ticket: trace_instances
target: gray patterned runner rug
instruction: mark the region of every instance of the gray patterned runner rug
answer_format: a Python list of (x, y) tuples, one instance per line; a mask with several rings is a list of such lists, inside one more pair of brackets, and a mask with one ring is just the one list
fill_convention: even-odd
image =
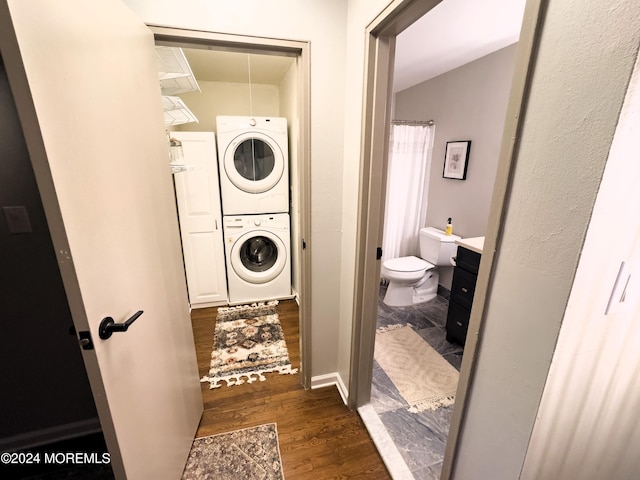
[(272, 423), (216, 435), (195, 439), (192, 446), (181, 480), (200, 480), (204, 479), (227, 480), (283, 480), (283, 476), (276, 424)]

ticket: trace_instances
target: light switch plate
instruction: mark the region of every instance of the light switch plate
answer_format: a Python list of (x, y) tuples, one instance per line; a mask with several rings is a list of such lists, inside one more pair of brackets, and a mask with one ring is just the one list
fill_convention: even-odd
[(639, 273), (637, 267), (637, 262), (622, 261), (605, 311), (605, 315), (621, 313), (629, 311), (636, 302), (638, 298), (638, 290), (637, 286)]

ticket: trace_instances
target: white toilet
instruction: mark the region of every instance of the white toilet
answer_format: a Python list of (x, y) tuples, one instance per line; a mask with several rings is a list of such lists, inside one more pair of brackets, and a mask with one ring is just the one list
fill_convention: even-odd
[(439, 276), (435, 266), (451, 266), (450, 258), (456, 253), (456, 247), (455, 241), (461, 238), (455, 235), (447, 235), (442, 231), (432, 227), (428, 227), (420, 229), (419, 236), (420, 254), (422, 258), (411, 256), (390, 259), (383, 262), (381, 273), (382, 277), (390, 280), (383, 302), (390, 306), (408, 306), (422, 303), (432, 300), (437, 294)]

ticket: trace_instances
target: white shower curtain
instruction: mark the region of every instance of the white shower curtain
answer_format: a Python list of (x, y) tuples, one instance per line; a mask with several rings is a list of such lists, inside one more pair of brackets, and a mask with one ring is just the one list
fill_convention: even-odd
[(425, 226), (428, 188), (434, 127), (423, 125), (392, 125), (391, 129), (389, 159), (388, 163), (386, 197), (383, 239), (383, 261), (392, 258), (419, 254), (419, 229)]

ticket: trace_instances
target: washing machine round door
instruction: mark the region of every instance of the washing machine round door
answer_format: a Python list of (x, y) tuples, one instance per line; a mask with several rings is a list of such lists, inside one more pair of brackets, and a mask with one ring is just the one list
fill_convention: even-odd
[(243, 235), (233, 244), (230, 255), (232, 268), (239, 277), (247, 282), (254, 284), (266, 283), (276, 278), (284, 269), (288, 253), (282, 240), (276, 235), (267, 231), (253, 231)]
[(280, 180), (284, 172), (286, 159), (276, 141), (264, 134), (257, 132), (246, 132), (233, 139), (229, 144), (224, 154), (224, 162), (225, 172), (230, 181), (239, 189), (248, 193), (263, 193), (273, 188)]

